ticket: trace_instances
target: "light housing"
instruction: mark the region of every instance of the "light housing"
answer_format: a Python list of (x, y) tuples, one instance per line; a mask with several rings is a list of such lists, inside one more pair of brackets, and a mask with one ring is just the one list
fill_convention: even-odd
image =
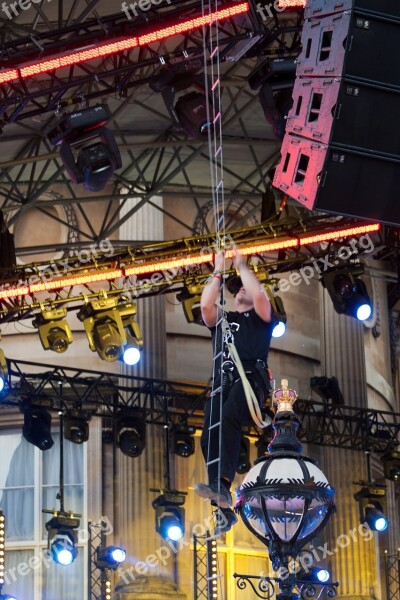
[(62, 513), (58, 513), (53, 516), (45, 525), (48, 535), (48, 548), (51, 552), (52, 557), (55, 562), (63, 566), (67, 566), (73, 562), (77, 556), (78, 552), (78, 529), (80, 522), (79, 518)]
[(310, 378), (310, 388), (314, 391), (325, 401), (331, 400), (333, 404), (338, 405), (344, 405), (344, 400), (339, 384), (338, 379), (334, 376), (329, 378), (325, 376), (315, 376)]
[(45, 408), (39, 407), (31, 407), (31, 406), (24, 409), (24, 414), (23, 437), (30, 443), (34, 445), (43, 451), (50, 449), (54, 444), (51, 434), (51, 415)]
[(117, 307), (118, 300), (113, 298), (102, 298), (90, 302), (79, 311), (77, 315), (79, 320), (83, 321), (90, 349), (97, 352), (100, 358), (108, 362), (113, 362), (119, 359), (123, 352), (123, 347), (127, 340), (120, 312)]
[[(64, 114), (48, 133), (48, 138), (51, 143), (60, 145), (60, 157), (73, 183), (83, 183), (84, 187), (90, 191), (95, 192), (103, 189), (116, 170), (122, 166), (122, 159), (113, 133), (104, 127), (111, 115), (109, 108), (105, 105), (99, 105), (71, 113)], [(77, 151), (77, 156), (75, 159), (73, 149)]]
[(400, 451), (396, 450), (392, 450), (387, 452), (381, 457), (381, 461), (383, 465), (385, 478), (394, 481), (400, 481)]
[(58, 309), (45, 309), (33, 320), (33, 324), (38, 330), (42, 345), (45, 350), (51, 350), (58, 353), (62, 353), (65, 352), (73, 341), (72, 333), (68, 323), (64, 320), (67, 314), (67, 310), (62, 308)]
[(187, 323), (193, 323), (203, 325), (202, 315), (200, 306), (201, 294), (203, 286), (199, 285), (192, 285), (185, 288), (178, 293), (177, 293), (176, 297), (179, 302), (182, 303), (182, 306)]
[(175, 112), (179, 123), (189, 137), (196, 140), (205, 141), (208, 139), (208, 132), (213, 127), (212, 118), (212, 109), (205, 93), (193, 91), (180, 97), (175, 106)]
[(64, 430), (64, 438), (76, 444), (81, 444), (88, 441), (89, 437), (89, 424), (90, 416), (76, 415), (68, 414), (63, 418)]
[(322, 567), (315, 566), (311, 566), (306, 569), (308, 570), (301, 571), (298, 575), (298, 580), (311, 583), (328, 583), (331, 578), (330, 572), (326, 568)]
[(287, 316), (284, 307), (281, 297), (277, 295), (279, 288), (279, 280), (275, 279), (272, 279), (267, 281), (264, 285), (266, 291), (272, 307), (276, 323), (273, 329), (272, 337), (277, 338), (281, 337), (285, 333), (286, 329)]
[(327, 290), (333, 303), (336, 313), (343, 314), (356, 318), (362, 321), (367, 319), (371, 316), (372, 308), (371, 302), (365, 284), (360, 276), (364, 271), (363, 266), (347, 267), (334, 269), (324, 274), (321, 280), (323, 285)]
[(173, 492), (165, 492), (152, 501), (153, 508), (155, 509), (156, 531), (160, 534), (163, 539), (175, 542), (179, 541), (183, 537), (185, 530), (185, 511), (183, 507), (185, 500), (184, 495)]
[(96, 567), (101, 570), (107, 569), (112, 570), (117, 569), (120, 564), (125, 561), (126, 555), (125, 550), (119, 547), (115, 546), (109, 546), (102, 548), (98, 547), (96, 551)]
[(120, 314), (126, 338), (126, 343), (124, 344), (121, 358), (125, 364), (132, 366), (136, 364), (140, 361), (143, 348), (143, 340), (139, 324), (135, 319), (136, 311), (136, 304), (128, 302), (118, 304), (117, 308)]
[(360, 523), (367, 523), (371, 530), (379, 532), (385, 531), (389, 525), (389, 521), (385, 515), (386, 509), (386, 485), (373, 482), (359, 482), (363, 487), (354, 496), (355, 500), (357, 500), (359, 504), (359, 515)]
[(173, 426), (171, 433), (172, 439), (172, 448), (174, 453), (179, 456), (186, 458), (194, 454), (195, 450), (195, 438), (194, 440), (195, 427), (184, 424), (179, 424)]
[(132, 458), (135, 458), (141, 455), (146, 445), (146, 425), (142, 416), (135, 411), (126, 409), (119, 412), (116, 421), (116, 443), (120, 450), (126, 455)]

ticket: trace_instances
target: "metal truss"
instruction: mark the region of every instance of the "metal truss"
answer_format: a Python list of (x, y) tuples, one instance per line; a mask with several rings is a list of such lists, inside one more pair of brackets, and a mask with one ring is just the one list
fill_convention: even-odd
[(385, 565), (386, 587), (387, 600), (397, 600), (400, 596), (400, 550), (398, 548), (397, 555), (389, 555), (385, 549)]
[(207, 562), (208, 556), (208, 550), (210, 542), (206, 539), (210, 536), (208, 531), (205, 536), (198, 536), (194, 533), (192, 537), (193, 541), (194, 563), (194, 568), (193, 575), (194, 573), (193, 584), (194, 600), (207, 600), (213, 596), (209, 596), (208, 566)]
[[(61, 72), (56, 71), (1, 86), (0, 97), (0, 124), (4, 161), (0, 163), (0, 200), (9, 225), (14, 225), (32, 207), (69, 228), (68, 219), (52, 213), (51, 206), (73, 206), (82, 221), (73, 247), (83, 247), (114, 234), (120, 227), (119, 209), (122, 186), (135, 191), (134, 195), (142, 200), (137, 211), (156, 194), (186, 196), (199, 211), (202, 198), (212, 196), (201, 174), (209, 159), (207, 143), (188, 139), (183, 132), (175, 130), (159, 94), (153, 93), (151, 103), (146, 102), (149, 88), (168, 72), (186, 76), (203, 73), (203, 41), (200, 33), (194, 31), (181, 36), (90, 63), (81, 63)], [(278, 142), (273, 139), (259, 104), (257, 93), (248, 88), (247, 78), (254, 66), (271, 56), (298, 56), (303, 13), (286, 11), (265, 22), (256, 14), (255, 3), (251, 2), (251, 11), (245, 19), (232, 19), (220, 24), (224, 128), (224, 145), (240, 148), (241, 159), (246, 155), (239, 172), (235, 162), (225, 158), (225, 196), (228, 206), (237, 197), (241, 202), (244, 213), (254, 211), (269, 179), (267, 173), (277, 159)], [(58, 14), (49, 19), (39, 6), (31, 4), (37, 13), (33, 25), (21, 24), (19, 18), (10, 23), (3, 19), (1, 61), (8, 68), (14, 64), (108, 40), (152, 24), (192, 14), (199, 9), (199, 2), (172, 0), (161, 7), (153, 6), (132, 23), (122, 13), (109, 15), (105, 2), (93, 0), (88, 5), (81, 0), (58, 2)], [(123, 155), (124, 169), (115, 174), (112, 188), (102, 197), (79, 196), (78, 190), (68, 180), (58, 155), (49, 144), (45, 136), (47, 128), (64, 108), (85, 106), (98, 98), (107, 99), (113, 114), (111, 125)], [(47, 244), (45, 239), (41, 245), (17, 250), (18, 255), (63, 250), (67, 256), (73, 245)], [(86, 204), (94, 201), (104, 203), (105, 217), (100, 226), (93, 227)], [(139, 122), (153, 116), (154, 125), (148, 131), (132, 126), (132, 110)], [(250, 130), (248, 120), (257, 114), (262, 135), (255, 135)], [(178, 221), (175, 214), (165, 214), (187, 229), (188, 235), (195, 233), (192, 225)]]
[[(22, 410), (29, 405), (45, 407), (49, 410), (81, 413), (89, 417), (93, 416), (113, 418), (121, 409), (135, 409), (149, 424), (163, 426), (167, 423), (186, 423), (202, 429), (204, 402), (211, 390), (203, 386), (180, 382), (135, 377), (75, 368), (46, 365), (31, 362), (8, 359), (8, 380), (0, 401), (0, 409), (13, 407)], [(361, 451), (385, 452), (392, 449), (400, 443), (400, 414), (381, 410), (364, 409), (309, 400), (299, 399), (294, 407), (302, 422), (299, 436), (302, 442)], [(249, 429), (249, 434), (260, 435), (259, 430)]]
[[(3, 285), (0, 291), (0, 323), (31, 318), (34, 313), (45, 308), (62, 306), (75, 311), (88, 300), (104, 296), (137, 299), (145, 296), (179, 292), (191, 286), (202, 286), (211, 272), (215, 240), (213, 235), (199, 235), (184, 239), (126, 248), (100, 247), (63, 260), (19, 266), (3, 271)], [(356, 226), (365, 226), (357, 220), (338, 217), (309, 217), (300, 223), (291, 218), (281, 220), (277, 217), (260, 225), (230, 232), (220, 242), (222, 247), (253, 248), (252, 254), (258, 255), (260, 261), (253, 267), (259, 279), (264, 282), (273, 282), (276, 275), (291, 271), (301, 271), (304, 277), (312, 278), (319, 276), (329, 269), (344, 263), (358, 262), (368, 249), (368, 258), (372, 248), (364, 246), (362, 233), (345, 238), (340, 237), (339, 231), (356, 231)], [(300, 242), (294, 247), (288, 247), (278, 251), (260, 251), (261, 245), (284, 243), (288, 239)], [(102, 289), (81, 280), (88, 273), (98, 274)], [(374, 247), (377, 252), (383, 248), (385, 231), (374, 234)], [(307, 238), (329, 236), (333, 237), (322, 245), (316, 242), (307, 244)], [(347, 247), (346, 261), (338, 257), (338, 249)], [(127, 267), (137, 268), (140, 273), (126, 276)], [(191, 261), (186, 267), (184, 261)], [(107, 281), (109, 271), (111, 275)]]

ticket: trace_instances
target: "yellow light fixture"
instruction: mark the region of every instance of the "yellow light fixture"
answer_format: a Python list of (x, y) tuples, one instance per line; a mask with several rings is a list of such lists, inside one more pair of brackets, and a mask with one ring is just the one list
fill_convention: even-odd
[(73, 341), (72, 333), (68, 323), (64, 320), (67, 314), (67, 310), (63, 308), (59, 308), (57, 309), (43, 309), (39, 315), (34, 319), (33, 324), (38, 330), (42, 345), (45, 350), (51, 350), (58, 353), (62, 353), (65, 352)]

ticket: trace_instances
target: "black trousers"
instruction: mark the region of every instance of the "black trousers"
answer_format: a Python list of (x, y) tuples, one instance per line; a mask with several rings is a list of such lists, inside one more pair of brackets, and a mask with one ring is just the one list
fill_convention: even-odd
[[(220, 410), (221, 402), (219, 393), (207, 400), (205, 407), (204, 425), (201, 437), (201, 447), (206, 463), (221, 457), (219, 462), (212, 462), (207, 468), (209, 484), (220, 478), (227, 478), (232, 483), (238, 464), (242, 431), (242, 426), (250, 424), (252, 420), (240, 378), (234, 382), (224, 394), (222, 401), (222, 413), (220, 417)], [(252, 372), (246, 374), (260, 403), (264, 402), (268, 391), (260, 375)], [(219, 445), (220, 428), (221, 426), (221, 450)], [(220, 421), (220, 427), (211, 427)]]

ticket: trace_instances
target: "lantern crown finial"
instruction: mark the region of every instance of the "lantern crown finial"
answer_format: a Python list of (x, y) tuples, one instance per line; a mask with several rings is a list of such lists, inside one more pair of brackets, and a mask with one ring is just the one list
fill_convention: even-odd
[(281, 379), (281, 388), (275, 391), (273, 395), (274, 397), (273, 403), (277, 406), (277, 413), (282, 412), (293, 412), (293, 406), (297, 399), (297, 394), (295, 390), (288, 388), (288, 379)]

